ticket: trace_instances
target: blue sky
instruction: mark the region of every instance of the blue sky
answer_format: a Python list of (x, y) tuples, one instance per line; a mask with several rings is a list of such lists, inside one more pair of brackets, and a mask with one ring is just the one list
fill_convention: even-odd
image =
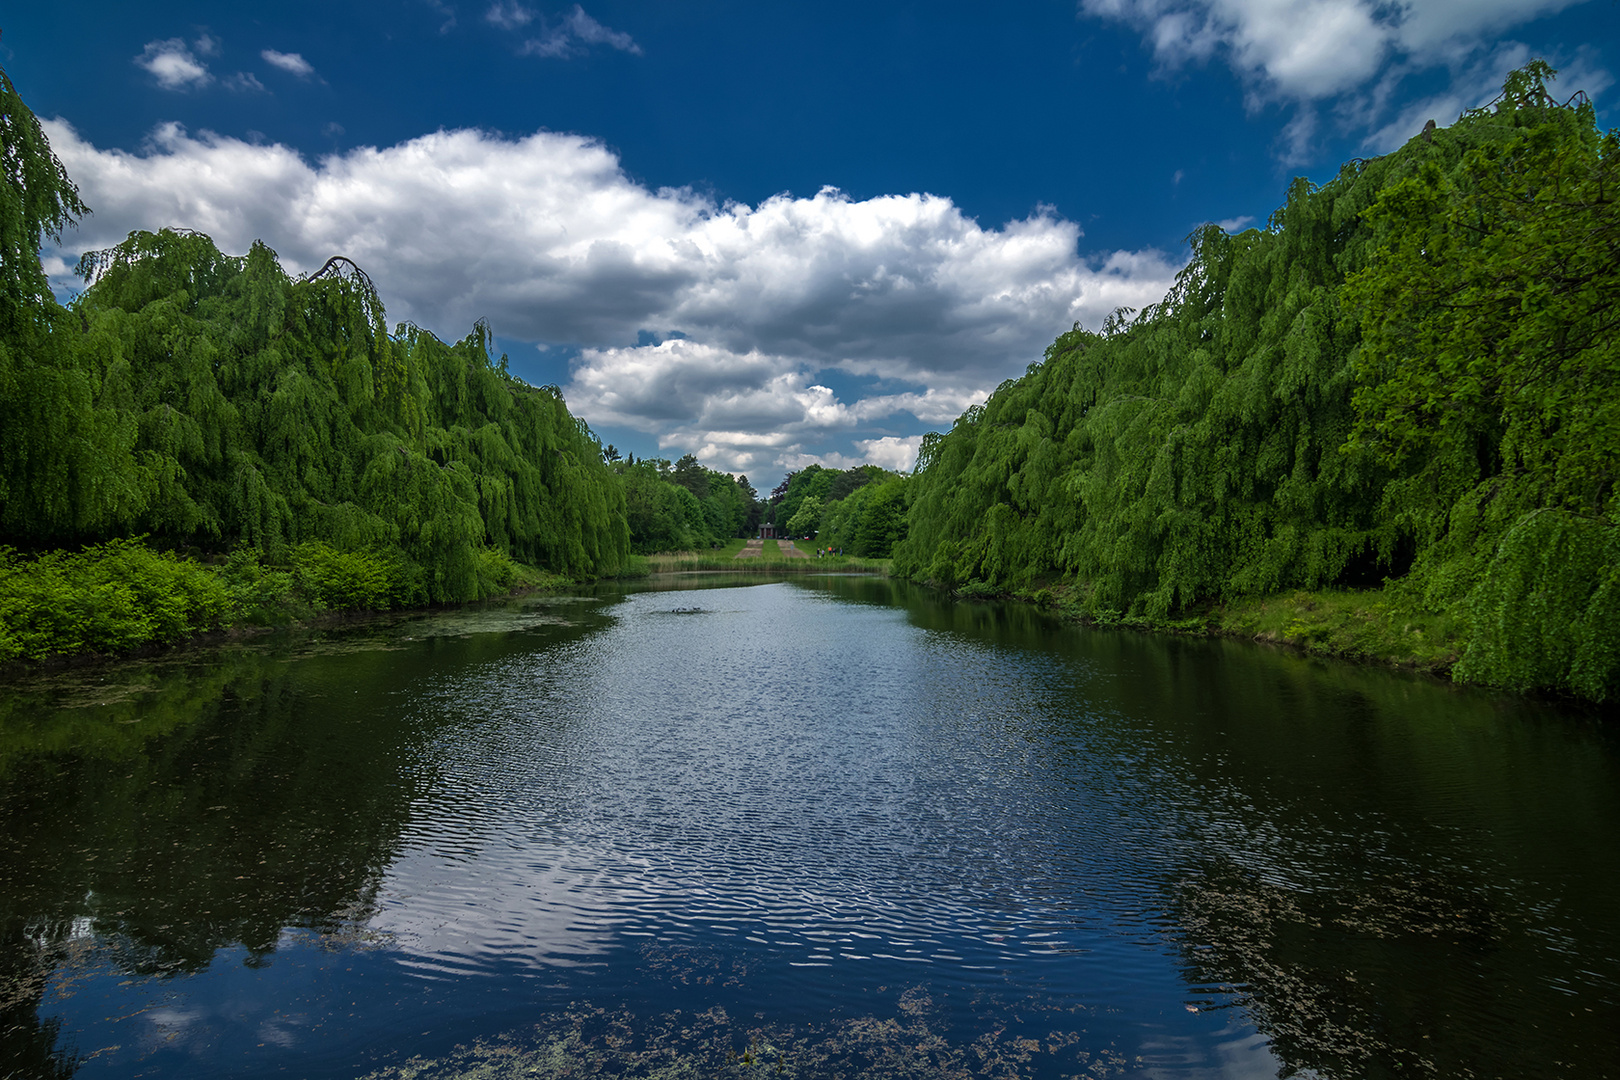
[(61, 286), (78, 251), (112, 244), (132, 229), (178, 225), (207, 230), (229, 252), (262, 237), (295, 272), (347, 253), (377, 280), (391, 314), (453, 339), (486, 316), (520, 376), (563, 386), (571, 407), (622, 450), (673, 458), (688, 451), (766, 487), (807, 462), (908, 466), (917, 441), (1034, 360), (1074, 320), (1095, 328), (1113, 307), (1157, 300), (1184, 259), (1183, 238), (1201, 222), (1262, 226), (1294, 174), (1326, 180), (1345, 158), (1379, 153), (1492, 97), (1506, 71), (1535, 55), (1561, 68), (1560, 90), (1586, 89), (1609, 127), (1620, 36), (1617, 0), (1086, 0), (1018, 5), (645, 3), (394, 0), (376, 3), (34, 5), (0, 20), (0, 57), (95, 211), (47, 262)]

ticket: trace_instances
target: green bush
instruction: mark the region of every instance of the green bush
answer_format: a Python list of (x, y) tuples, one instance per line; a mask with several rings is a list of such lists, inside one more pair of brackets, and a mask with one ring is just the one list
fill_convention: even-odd
[(259, 552), (252, 548), (240, 548), (232, 554), (221, 572), (236, 620), (253, 625), (271, 625), (309, 613), (294, 594), (294, 576), (291, 572), (268, 569), (261, 564)]
[(410, 590), (401, 588), (402, 560), (391, 560), (380, 553), (339, 550), (322, 541), (308, 541), (293, 548), (293, 576), (300, 594), (317, 609), (341, 610), (386, 610), (400, 605), (395, 601)]
[(125, 652), (150, 643), (171, 643), (224, 624), (232, 612), (232, 597), (221, 577), (190, 559), (151, 550), (136, 540), (115, 540), (76, 552), (56, 551), (28, 560), (9, 548), (0, 548), (0, 659), (42, 659), (57, 654)]
[(518, 567), (506, 553), (486, 547), (477, 554), (476, 569), (480, 599), (504, 594), (510, 591), (518, 576)]

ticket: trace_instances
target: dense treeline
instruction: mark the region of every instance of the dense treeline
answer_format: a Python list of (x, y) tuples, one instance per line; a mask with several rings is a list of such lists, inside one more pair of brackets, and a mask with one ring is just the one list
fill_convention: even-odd
[[(612, 460), (612, 467), (623, 483), (632, 549), (639, 554), (713, 548), (730, 539), (753, 534), (761, 519), (762, 507), (746, 476), (736, 476), (703, 467), (690, 453), (673, 464), (665, 459)], [(617, 453), (609, 449), (607, 457), (615, 459)]]
[(773, 520), (782, 534), (796, 537), (813, 536), (818, 545), (863, 558), (889, 559), (895, 544), (906, 535), (905, 477), (870, 464), (839, 471), (813, 464), (802, 470), (790, 473), (771, 495)]
[(1041, 361), (923, 445), (910, 494), (909, 535), (895, 549), (896, 572), (957, 587), (978, 581), (1012, 589), (1049, 576), (1075, 581), (1092, 617), (1160, 620), (1198, 605), (1296, 588), (1385, 586), (1413, 609), (1458, 611), (1467, 629), (1457, 677), (1517, 687), (1561, 687), (1600, 700), (1620, 692), (1620, 323), (1620, 138), (1599, 132), (1584, 97), (1560, 106), (1545, 91), (1552, 70), (1538, 61), (1510, 76), (1502, 99), (1381, 158), (1351, 163), (1320, 189), (1297, 180), (1267, 228), (1230, 236), (1211, 226), (1192, 236), (1191, 260), (1165, 301), (1138, 314), (1118, 312), (1098, 334), (1076, 329), (1058, 338)]

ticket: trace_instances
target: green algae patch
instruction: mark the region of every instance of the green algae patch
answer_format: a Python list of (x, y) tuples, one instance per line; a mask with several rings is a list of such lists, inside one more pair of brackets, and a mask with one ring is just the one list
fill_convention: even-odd
[[(538, 1076), (581, 1078), (605, 1076), (658, 1080), (845, 1078), (849, 1080), (966, 1080), (971, 1077), (1010, 1080), (1037, 1075), (1060, 1075), (1078, 1080), (1106, 1080), (1143, 1065), (1110, 1047), (1088, 1050), (1086, 1032), (1063, 1028), (1057, 1015), (1049, 1030), (1013, 1033), (996, 1023), (967, 1043), (950, 1040), (936, 1029), (932, 1000), (916, 988), (900, 995), (897, 1016), (869, 1015), (802, 1027), (739, 1022), (721, 1007), (642, 1018), (625, 1011), (575, 1005), (530, 1033), (474, 1042), (440, 1058), (417, 1057), (366, 1075), (365, 1080), (503, 1080)], [(1072, 1023), (1077, 1017), (1066, 1012), (1060, 1016)]]

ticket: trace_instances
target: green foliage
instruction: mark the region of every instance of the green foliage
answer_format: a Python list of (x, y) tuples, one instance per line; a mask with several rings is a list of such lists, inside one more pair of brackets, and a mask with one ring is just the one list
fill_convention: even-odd
[(517, 564), (502, 551), (486, 548), (478, 551), (476, 571), (478, 576), (480, 598), (487, 598), (505, 594), (511, 590), (520, 576), (520, 570)]
[(78, 268), (90, 286), (68, 312), (52, 300), (38, 259), (39, 245), (85, 211), (35, 118), (0, 74), (0, 443), (0, 539), (36, 550), (146, 532), (161, 544), (225, 551), (251, 547), (273, 564), (295, 558), (315, 602), (347, 607), (476, 599), (506, 579), (514, 557), (582, 578), (618, 572), (630, 553), (622, 489), (603, 462), (601, 446), (552, 389), (527, 386), (489, 357), (490, 331), (482, 324), (454, 345), (407, 325), (388, 334), (383, 305), (363, 271), (338, 258), (317, 273), (293, 280), (261, 242), (239, 257), (222, 254), (207, 236), (186, 230), (136, 232), (112, 249), (86, 254)]
[(801, 535), (793, 530), (791, 523), (805, 500), (811, 498), (821, 501), (829, 497), (832, 480), (838, 473), (813, 464), (802, 470), (789, 473), (780, 489), (780, 494), (773, 492), (774, 513), (773, 520), (779, 528)]
[(1507, 685), (1563, 687), (1598, 699), (1614, 694), (1620, 655), (1615, 633), (1616, 528), (1620, 526), (1620, 337), (1613, 322), (1620, 307), (1620, 139), (1597, 133), (1589, 105), (1557, 106), (1544, 91), (1552, 70), (1538, 62), (1510, 77), (1502, 100), (1373, 161), (1352, 163), (1319, 189), (1297, 180), (1267, 229), (1230, 236), (1211, 226), (1191, 236), (1191, 260), (1164, 301), (1138, 314), (1118, 312), (1098, 335), (1076, 328), (942, 435), (925, 438), (910, 493), (909, 533), (895, 548), (895, 573), (958, 587), (975, 582), (1015, 590), (1056, 574), (1079, 582), (1082, 615), (1160, 623), (1194, 607), (1302, 589), (1360, 588), (1399, 578), (1407, 600), (1428, 613), (1454, 609), (1468, 625), (1458, 677)]
[(124, 652), (144, 645), (174, 642), (221, 625), (231, 615), (231, 596), (220, 577), (191, 560), (157, 552), (134, 540), (115, 540), (75, 553), (57, 551), (32, 559), (20, 558), (12, 548), (0, 548), (0, 660), (22, 659), (39, 660), (57, 654)]
[(1558, 107), (1544, 89), (1553, 71), (1539, 60), (1510, 76), (1498, 104), (1466, 115), (1457, 127), (1475, 133), (1448, 156), (1429, 152), (1413, 175), (1387, 187), (1365, 215), (1378, 237), (1376, 256), (1345, 288), (1345, 304), (1362, 317), (1365, 344), (1357, 360), (1356, 423), (1350, 443), (1401, 467), (1403, 475), (1386, 492), (1387, 510), (1417, 533), (1422, 545), (1410, 584), (1433, 606), (1457, 606), (1472, 618), (1472, 632), (1458, 677), (1515, 687), (1560, 686), (1600, 700), (1615, 694), (1620, 646), (1610, 632), (1620, 510), (1620, 337), (1615, 331), (1620, 283), (1620, 135), (1598, 133), (1589, 103)]
[(1292, 646), (1315, 655), (1389, 662), (1433, 672), (1445, 672), (1457, 662), (1465, 622), (1457, 613), (1428, 611), (1398, 588), (1357, 591), (1327, 590), (1311, 592), (1299, 590), (1234, 600), (1199, 616), (1194, 632), (1212, 628), (1229, 635)]
[(32, 112), (24, 105), (6, 73), (0, 68), (0, 242), (0, 468), (0, 537), (58, 539), (102, 535), (126, 521), (150, 497), (161, 476), (135, 453), (137, 430), (132, 418), (104, 406), (116, 365), (105, 341), (86, 334), (76, 320), (55, 303), (39, 259), (40, 245), (47, 239), (59, 240), (62, 229), (87, 212)]
[(31, 311), (52, 305), (50, 289), (38, 256), (44, 239), (60, 240), (61, 230), (88, 212), (60, 161), (55, 157), (36, 117), (22, 101), (4, 68), (0, 68), (0, 279), (0, 335), (16, 334), (29, 318)]
[(707, 469), (690, 453), (674, 464), (662, 459), (615, 462), (610, 467), (622, 479), (631, 549), (639, 554), (707, 549), (721, 546), (724, 541), (752, 532), (759, 519), (759, 508), (746, 478)]
[(293, 578), (300, 593), (318, 609), (355, 610), (382, 610), (401, 605), (394, 602), (402, 594), (409, 596), (409, 585), (397, 580), (403, 564), (398, 561), (390, 562), (366, 551), (340, 551), (321, 541), (307, 541), (293, 549)]
[(0, 523), (14, 540), (32, 545), (57, 544), (139, 529), (169, 544), (231, 549), (251, 546), (276, 563), (317, 540), (353, 559), (361, 552), (398, 554), (419, 570), (393, 568), (386, 587), (357, 579), (351, 593), (324, 577), (309, 580), (314, 603), (345, 608), (469, 600), (484, 596), (505, 571), (481, 554), (486, 548), (579, 577), (617, 572), (629, 552), (622, 491), (605, 465), (593, 434), (570, 415), (556, 390), (528, 387), (489, 359), (487, 327), (450, 346), (412, 326), (387, 336), (380, 303), (362, 274), (291, 281), (262, 244), (240, 258), (224, 256), (200, 233), (137, 233), (113, 250), (89, 254), (80, 267), (93, 282), (73, 312), (56, 316), (66, 331), (10, 367), (10, 391), (3, 398), (7, 498)]
[(816, 535), (819, 546), (836, 548), (853, 556), (887, 560), (896, 542), (906, 534), (905, 478), (868, 464), (840, 472), (812, 464), (804, 470), (789, 474), (776, 497), (775, 519), (791, 536)]
[(1076, 329), (1058, 339), (1040, 363), (959, 419), (948, 435), (928, 440), (921, 449), (908, 539), (896, 550), (896, 571), (956, 586), (975, 579), (1017, 588), (1041, 574), (1069, 573), (1089, 582), (1091, 609), (1158, 618), (1198, 601), (1292, 587), (1319, 587), (1371, 566), (1390, 569), (1398, 535), (1376, 517), (1376, 475), (1366, 459), (1336, 453), (1351, 425), (1349, 354), (1357, 339), (1332, 294), (1346, 266), (1356, 264), (1363, 246), (1345, 225), (1367, 203), (1370, 178), (1349, 170), (1320, 192), (1298, 183), (1268, 232), (1230, 237), (1211, 226), (1192, 237), (1192, 258), (1165, 301), (1134, 318), (1119, 313), (1101, 335)]
[[(293, 280), (262, 242), (240, 257), (222, 254), (207, 236), (186, 230), (138, 231), (110, 250), (87, 253), (78, 268), (90, 286), (68, 311), (52, 299), (38, 260), (39, 244), (86, 211), (36, 121), (0, 71), (0, 141), (5, 178), (0, 205), (0, 539), (34, 551), (145, 533), (158, 546), (231, 553), (218, 574), (196, 568), (162, 577), (163, 563), (136, 566), (129, 582), (97, 579), (87, 567), (137, 559), (128, 546), (106, 547), (92, 563), (60, 553), (25, 563), (14, 555), (3, 655), (37, 657), (51, 652), (125, 649), (225, 618), (277, 623), (322, 610), (376, 609), (477, 599), (510, 589), (522, 573), (526, 579), (608, 576), (626, 568), (631, 551), (624, 490), (592, 432), (569, 413), (556, 387), (529, 387), (490, 357), (490, 329), (482, 324), (454, 345), (407, 324), (388, 334), (384, 307), (364, 272), (338, 258), (317, 273)], [(677, 514), (695, 535), (731, 535), (754, 513), (752, 488), (682, 459)], [(53, 610), (42, 598), (70, 597)], [(151, 605), (138, 616), (131, 597)]]
[(860, 490), (865, 496), (861, 504), (859, 516), (846, 523), (846, 528), (852, 528), (854, 536), (852, 544), (845, 547), (851, 554), (866, 558), (890, 558), (894, 548), (906, 535), (906, 480), (902, 477), (894, 477), (881, 483), (873, 484)]
[(267, 568), (262, 565), (258, 551), (252, 548), (240, 548), (233, 552), (220, 572), (234, 615), (233, 621), (258, 626), (272, 625), (287, 620), (292, 614), (305, 615), (310, 613), (308, 607), (294, 597), (295, 580), (292, 572)]
[(823, 507), (821, 497), (811, 496), (800, 502), (798, 509), (787, 523), (787, 534), (794, 537), (814, 535), (819, 527)]
[(1546, 507), (1525, 515), (1501, 538), (1464, 606), (1472, 628), (1468, 650), (1456, 669), (1458, 677), (1521, 689), (1562, 686), (1594, 700), (1613, 698), (1620, 690), (1620, 527)]

